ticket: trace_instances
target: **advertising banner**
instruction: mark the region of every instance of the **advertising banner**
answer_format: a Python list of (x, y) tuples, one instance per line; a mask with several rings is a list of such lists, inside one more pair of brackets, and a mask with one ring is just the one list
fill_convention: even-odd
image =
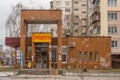
[(20, 53), (20, 66), (23, 67), (24, 65), (24, 54), (22, 53)]

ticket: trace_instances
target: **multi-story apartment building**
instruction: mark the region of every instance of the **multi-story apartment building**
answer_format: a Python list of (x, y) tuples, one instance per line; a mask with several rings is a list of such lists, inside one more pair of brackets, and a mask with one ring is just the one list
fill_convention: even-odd
[(61, 9), (63, 12), (63, 17), (62, 15), (63, 23), (63, 31), (64, 35), (67, 30), (68, 33), (68, 31), (72, 34), (69, 34), (75, 36), (86, 35), (87, 21), (87, 16), (88, 18), (87, 13), (87, 0), (53, 0), (53, 3), (52, 8), (55, 9)]
[(72, 13), (74, 18), (73, 21), (74, 19), (73, 24), (74, 22), (75, 31), (78, 32), (78, 35), (86, 35), (86, 30), (88, 26), (87, 23), (88, 18), (87, 20), (88, 14), (87, 10), (88, 12), (88, 7), (87, 0), (72, 0), (72, 5), (73, 13)]
[(62, 23), (63, 27), (62, 25), (63, 29), (63, 35), (67, 34), (65, 33), (68, 28), (70, 29), (70, 27), (67, 27), (71, 25), (71, 16), (72, 12), (71, 9), (72, 11), (71, 6), (71, 0), (53, 0), (52, 2), (51, 9), (58, 9), (62, 10), (62, 15), (63, 13), (62, 17), (63, 25)]
[[(111, 36), (111, 48), (113, 63), (112, 62), (113, 66), (119, 66), (120, 66), (119, 63), (120, 65), (120, 62), (118, 62), (118, 59), (120, 59), (120, 32), (119, 34), (120, 28), (120, 0), (93, 0), (93, 10), (91, 14), (91, 23), (93, 27), (93, 35), (107, 36)], [(113, 60), (116, 59), (116, 61)]]

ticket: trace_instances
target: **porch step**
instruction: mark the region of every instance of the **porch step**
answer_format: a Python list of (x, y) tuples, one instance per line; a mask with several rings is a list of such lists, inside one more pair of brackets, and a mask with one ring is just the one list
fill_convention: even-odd
[(48, 69), (20, 69), (18, 75), (22, 75), (26, 74), (33, 75), (50, 75), (50, 70)]

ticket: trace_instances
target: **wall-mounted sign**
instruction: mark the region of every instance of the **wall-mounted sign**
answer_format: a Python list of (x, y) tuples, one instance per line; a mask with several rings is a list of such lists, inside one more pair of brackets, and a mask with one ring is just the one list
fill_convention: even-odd
[(24, 54), (22, 53), (20, 53), (20, 66), (23, 67), (24, 65)]
[(33, 33), (32, 36), (32, 42), (51, 42), (51, 34), (47, 33)]

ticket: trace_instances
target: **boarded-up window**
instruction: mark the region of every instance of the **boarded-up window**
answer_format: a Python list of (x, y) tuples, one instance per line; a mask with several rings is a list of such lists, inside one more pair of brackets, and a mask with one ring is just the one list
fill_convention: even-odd
[(80, 62), (82, 62), (82, 52), (80, 52), (79, 55), (80, 58)]
[(57, 62), (57, 46), (52, 46), (52, 60), (53, 62)]
[(84, 52), (84, 62), (87, 62), (87, 52)]
[(90, 52), (90, 59), (89, 57), (91, 63), (92, 61), (92, 52)]
[(95, 62), (98, 62), (98, 54), (99, 53), (95, 52)]

